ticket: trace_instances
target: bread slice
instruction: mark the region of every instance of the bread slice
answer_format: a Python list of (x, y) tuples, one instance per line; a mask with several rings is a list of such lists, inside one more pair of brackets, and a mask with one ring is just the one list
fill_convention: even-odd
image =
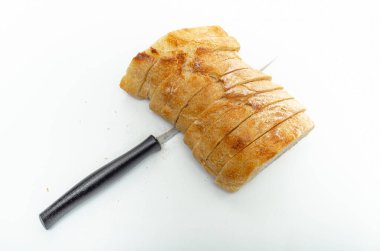
[(226, 135), (236, 128), (243, 121), (252, 115), (252, 108), (248, 106), (244, 105), (238, 105), (227, 111), (222, 116), (209, 126), (208, 126), (198, 142), (197, 142), (193, 148), (193, 155), (199, 162), (203, 163), (215, 147), (224, 137)]
[[(262, 135), (278, 124), (297, 113), (304, 111), (306, 109), (302, 106), (287, 93), (282, 90), (271, 96), (269, 95), (255, 105), (259, 112), (254, 114), (244, 121), (235, 129), (224, 137), (204, 162), (212, 172), (217, 175), (225, 164), (235, 155)], [(267, 106), (263, 109), (260, 107)]]
[(157, 86), (159, 86), (165, 79), (169, 79), (170, 76), (174, 76), (172, 78), (178, 77), (182, 72), (182, 68), (186, 62), (187, 54), (182, 51), (177, 51), (168, 56), (164, 56), (157, 60), (157, 61), (151, 68), (147, 74), (146, 78), (140, 91), (139, 94), (140, 97), (145, 98), (147, 97), (152, 98), (153, 95)]
[(161, 82), (150, 98), (150, 102), (149, 106), (151, 110), (159, 114), (159, 115), (163, 115), (160, 112), (162, 108), (175, 92), (178, 86), (185, 82), (186, 78), (185, 74), (187, 73), (179, 72), (181, 73), (171, 75), (166, 78), (166, 79), (161, 81)]
[(158, 40), (149, 48), (143, 52), (137, 54), (137, 56), (133, 58), (127, 70), (126, 74), (121, 80), (120, 87), (135, 97), (146, 98), (148, 93), (145, 87), (140, 95), (139, 93), (146, 78), (147, 74), (154, 63), (162, 56), (166, 56), (174, 51), (180, 50), (190, 52), (195, 51), (198, 47), (200, 45), (211, 50), (216, 50), (239, 51), (240, 47), (239, 43), (235, 39), (231, 37), (219, 26), (208, 26), (204, 27), (198, 27), (194, 28), (177, 30), (169, 33)]
[[(219, 100), (223, 96), (225, 92), (223, 87), (219, 81), (214, 80), (211, 84), (202, 89), (191, 98), (187, 104), (182, 110), (179, 116), (175, 125), (177, 129), (185, 133), (195, 120), (197, 120), (206, 109), (217, 100)], [(192, 144), (188, 142), (186, 143), (192, 145)]]
[[(269, 90), (274, 90), (283, 89), (283, 87), (271, 81), (265, 80), (261, 80), (263, 81), (256, 81), (250, 82), (243, 84), (245, 88), (256, 92), (257, 93), (266, 92)], [(226, 94), (227, 96), (229, 92), (227, 90)]]
[(241, 60), (236, 51), (214, 51), (203, 47), (199, 47), (192, 56), (192, 59), (189, 67), (193, 72), (197, 72), (202, 74), (211, 76), (218, 79), (223, 75), (232, 71), (239, 69), (244, 69), (250, 67), (245, 62)]
[(313, 123), (307, 115), (303, 112), (301, 112), (281, 123), (255, 141), (228, 161), (216, 178), (215, 183), (224, 189), (233, 192), (237, 191), (248, 181), (257, 174), (278, 157), (310, 132), (314, 127)]
[(243, 86), (231, 89), (229, 92), (230, 98), (225, 98), (224, 96), (225, 92), (223, 91), (218, 99), (207, 107), (197, 118), (191, 125), (188, 129), (185, 134), (184, 140), (187, 145), (192, 149), (198, 142), (205, 133), (206, 135), (206, 129), (220, 119), (225, 113), (238, 106), (244, 104), (245, 100), (255, 94), (255, 92), (247, 89)]
[[(280, 94), (269, 96), (262, 108), (249, 106), (244, 104), (242, 108), (238, 106), (225, 113), (222, 117), (206, 129), (201, 138), (193, 149), (193, 154), (202, 164), (206, 165), (206, 161), (211, 153), (222, 143), (223, 143), (227, 136), (233, 135), (227, 138), (226, 144), (222, 144), (221, 151), (217, 151), (219, 157), (223, 157), (228, 158), (228, 155), (234, 151), (238, 151), (253, 140), (259, 135), (272, 126), (277, 122), (290, 116), (294, 113), (294, 110), (298, 111), (302, 109), (295, 100), (285, 100), (293, 98), (289, 95)], [(234, 140), (232, 143), (228, 140), (232, 137)]]
[[(211, 85), (207, 85), (203, 88), (194, 94), (192, 98), (188, 102), (181, 110), (175, 124), (180, 131), (185, 132), (189, 127), (202, 112), (215, 101), (226, 95), (225, 89), (222, 82), (216, 80)], [(247, 69), (247, 65), (238, 58), (234, 57), (221, 60), (221, 56), (215, 57), (210, 57), (204, 52), (201, 59), (195, 58), (192, 64), (192, 71), (218, 79), (229, 74), (242, 69)], [(274, 88), (274, 83), (258, 83), (259, 89), (280, 88), (277, 84)], [(216, 57), (220, 60), (218, 65), (216, 62)], [(237, 93), (233, 89), (230, 93)], [(253, 85), (251, 83), (247, 83), (247, 86)], [(250, 90), (254, 90), (254, 88), (250, 86)], [(219, 53), (226, 56), (225, 53)], [(245, 90), (248, 88), (241, 87)]]
[(271, 76), (264, 74), (260, 71), (250, 68), (248, 69), (243, 69), (236, 71), (232, 72), (221, 77), (220, 79), (223, 83), (225, 89), (229, 89), (237, 85), (239, 85), (255, 81), (264, 80), (271, 80)]
[(184, 142), (192, 149), (194, 147), (204, 134), (209, 125), (214, 123), (216, 121), (225, 113), (234, 107), (233, 104), (223, 99), (220, 99), (211, 104), (206, 110), (202, 112), (186, 131), (184, 135)]
[[(139, 92), (139, 96), (143, 98), (152, 98), (153, 94), (155, 91), (156, 87), (160, 85), (159, 80), (165, 79), (171, 74), (177, 74), (188, 71), (212, 76), (216, 78), (221, 74), (224, 74), (225, 72), (246, 67), (246, 64), (239, 60), (238, 61), (238, 56), (235, 51), (213, 51), (213, 50), (201, 47), (197, 49), (203, 49), (201, 54), (200, 52), (193, 54), (189, 51), (180, 50), (173, 52), (166, 56), (162, 57), (155, 62), (148, 72), (146, 77)], [(208, 74), (202, 73), (207, 69)]]
[[(178, 82), (176, 86), (167, 93), (166, 103), (161, 109), (158, 113), (169, 121), (174, 124), (176, 121), (180, 112), (188, 103), (191, 98), (203, 88), (207, 86), (212, 84), (213, 80), (207, 76), (199, 74), (189, 73), (188, 74), (184, 73), (185, 77), (183, 81)], [(166, 90), (160, 93), (164, 93), (168, 90)]]
[[(175, 123), (179, 115), (179, 113), (198, 92), (212, 82), (211, 75), (226, 74), (231, 71), (245, 67), (249, 67), (238, 58), (235, 52), (218, 51), (212, 53), (208, 50), (204, 49), (201, 54), (199, 51), (194, 59), (186, 55), (184, 57), (184, 61), (174, 60), (171, 61), (173, 66), (158, 70), (154, 69), (150, 72), (162, 72), (164, 74), (166, 69), (168, 74), (160, 77), (165, 77), (169, 75), (166, 79), (161, 81), (155, 89), (157, 83), (157, 79), (149, 83), (150, 79), (149, 77), (145, 86), (150, 86), (149, 90), (154, 94), (151, 97), (150, 108), (161, 115), (170, 122)], [(202, 70), (208, 68), (208, 74), (202, 74)], [(202, 57), (203, 62), (199, 61)], [(207, 58), (207, 63), (205, 63)]]
[[(192, 117), (187, 117), (188, 128), (186, 131), (184, 139), (185, 143), (192, 149), (197, 142), (201, 139), (202, 135), (205, 135), (205, 130), (212, 124), (220, 118), (223, 114), (231, 109), (237, 105), (245, 103), (250, 97), (256, 94), (273, 90), (282, 89), (282, 87), (273, 83), (269, 81), (265, 80), (266, 81), (260, 81), (244, 84), (233, 88), (224, 93), (224, 88), (220, 88), (219, 98), (213, 103), (208, 106), (207, 109), (200, 110), (190, 110), (191, 106), (187, 107), (187, 109), (184, 109), (187, 113), (192, 115)], [(206, 95), (204, 96), (205, 100), (207, 100)], [(250, 90), (249, 88), (245, 86), (249, 86)]]
[[(239, 50), (240, 46), (233, 37), (208, 37), (204, 39), (194, 36), (190, 36), (186, 38), (187, 40), (183, 40), (183, 38), (173, 37), (169, 32), (168, 38), (168, 42), (179, 50), (180, 54), (185, 54), (189, 62), (193, 57), (193, 55), (198, 47), (199, 46), (210, 52), (216, 52), (220, 51), (223, 52), (228, 51), (223, 55), (229, 55), (229, 58), (237, 55), (234, 52)], [(150, 82), (149, 78), (143, 83), (142, 90), (138, 93), (142, 98), (149, 96), (151, 99), (158, 84), (154, 82)], [(157, 68), (152, 67), (151, 71), (155, 71)], [(216, 53), (212, 55), (220, 55)], [(212, 59), (216, 58), (214, 56)], [(158, 71), (159, 74), (161, 71)], [(149, 92), (146, 90), (149, 89)], [(214, 59), (218, 60), (218, 58)]]
[(123, 77), (120, 83), (120, 87), (126, 91), (130, 94), (136, 97), (140, 97), (138, 95), (140, 88), (144, 82), (146, 78), (147, 73), (153, 65), (156, 59), (157, 58), (150, 53), (143, 52), (137, 54), (132, 60), (127, 70), (127, 73)]

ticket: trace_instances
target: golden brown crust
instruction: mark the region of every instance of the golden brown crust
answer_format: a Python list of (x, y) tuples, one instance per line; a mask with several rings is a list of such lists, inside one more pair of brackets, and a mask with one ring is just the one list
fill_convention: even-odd
[(203, 48), (199, 48), (196, 50), (190, 65), (191, 71), (200, 73), (205, 75), (209, 75), (217, 79), (218, 79), (223, 75), (235, 70), (238, 69), (248, 68), (249, 66), (240, 59), (238, 55), (235, 51), (231, 52), (232, 51), (213, 51)]
[(252, 69), (240, 69), (242, 70), (235, 71), (225, 75), (220, 78), (224, 85), (224, 89), (229, 89), (237, 85), (243, 84), (256, 81), (263, 80), (271, 80), (271, 76), (262, 73), (262, 72)]
[(222, 187), (224, 189), (232, 192), (236, 191), (263, 168), (265, 167), (267, 163), (274, 159), (290, 146), (295, 143), (308, 133), (313, 128), (313, 124), (309, 117), (303, 112), (290, 118), (277, 126), (262, 136), (232, 158), (223, 168), (216, 178), (215, 183)]
[(265, 92), (270, 89), (274, 90), (278, 89), (282, 89), (283, 87), (270, 81), (266, 80), (261, 80), (263, 81), (259, 81), (249, 82), (244, 84), (244, 87), (250, 90), (254, 91), (258, 93), (263, 92)]
[[(180, 114), (178, 122), (176, 125), (180, 131), (184, 132), (190, 129), (190, 131), (185, 134), (185, 142), (192, 148), (195, 143), (199, 140), (199, 134), (203, 133), (202, 129), (204, 126), (204, 122), (198, 121), (191, 130), (189, 126), (197, 119), (197, 115), (200, 119), (207, 117), (209, 121), (219, 117), (221, 113), (226, 110), (226, 105), (220, 106), (220, 103), (216, 103), (217, 107), (224, 107), (215, 113), (215, 109), (209, 105), (223, 96), (230, 99), (226, 101), (230, 104), (236, 102), (236, 98), (248, 97), (256, 93), (264, 92), (270, 90), (282, 89), (282, 87), (267, 80), (258, 81), (243, 83), (246, 82), (243, 78), (242, 85), (236, 85), (240, 83), (235, 83), (234, 87), (228, 91), (224, 91), (225, 88), (217, 85), (211, 86), (203, 92), (200, 92), (195, 98), (194, 102), (189, 102), (187, 106), (183, 111), (183, 114)], [(210, 116), (207, 114), (203, 114), (208, 106), (214, 116)], [(234, 71), (230, 71), (224, 75), (234, 74)], [(200, 130), (197, 135), (193, 130)], [(210, 91), (210, 89), (216, 89), (214, 90)]]
[(192, 149), (196, 145), (203, 135), (206, 135), (206, 129), (216, 122), (222, 115), (238, 105), (243, 104), (246, 99), (255, 94), (255, 92), (247, 89), (242, 86), (242, 88), (234, 88), (230, 90), (230, 97), (224, 98), (225, 94), (223, 86), (219, 88), (223, 91), (220, 91), (219, 99), (212, 103), (198, 115), (198, 116), (189, 127), (186, 131), (184, 139), (185, 143)]
[(172, 48), (181, 49), (185, 48), (185, 50), (193, 50), (198, 47), (205, 47), (211, 50), (239, 51), (240, 46), (236, 39), (232, 37), (224, 35), (225, 36), (213, 36), (210, 31), (208, 34), (198, 35), (201, 34), (197, 32), (189, 33), (183, 33), (181, 29), (178, 31), (169, 33), (165, 39), (167, 43)]
[(160, 112), (161, 116), (165, 118), (174, 125), (179, 115), (182, 110), (188, 103), (191, 98), (202, 89), (211, 84), (212, 80), (208, 77), (203, 75), (197, 74), (188, 74), (185, 80), (178, 85), (171, 94), (171, 96), (164, 106), (162, 108)]
[(240, 47), (239, 43), (233, 38), (228, 36), (228, 35), (223, 29), (218, 26), (208, 26), (204, 27), (200, 27), (184, 29), (171, 32), (157, 41), (149, 48), (143, 52), (139, 53), (132, 61), (128, 68), (127, 72), (120, 83), (120, 87), (135, 97), (146, 98), (150, 92), (146, 92), (150, 87), (143, 84), (152, 66), (160, 57), (169, 55), (173, 52), (180, 50), (184, 52), (192, 54), (196, 48), (200, 46), (205, 48), (210, 51), (226, 50), (229, 51), (238, 51)]
[[(185, 54), (179, 54), (166, 60), (166, 68), (157, 69), (156, 64), (149, 73), (147, 79), (144, 84), (141, 94), (149, 85), (150, 96), (151, 100), (150, 104), (150, 108), (172, 123), (176, 122), (180, 112), (196, 94), (208, 85), (212, 84), (217, 79), (211, 80), (212, 76), (216, 76), (226, 74), (230, 71), (236, 70), (240, 67), (247, 67), (247, 65), (237, 58), (236, 53), (222, 51), (212, 52), (209, 50), (201, 48), (202, 52), (197, 51), (197, 56), (193, 59)], [(159, 81), (156, 79), (152, 80), (151, 75), (156, 75), (167, 78)], [(207, 68), (207, 74), (203, 71)], [(163, 61), (162, 57), (159, 61)], [(161, 74), (156, 74), (158, 72)]]
[(207, 160), (212, 152), (216, 152), (213, 156), (220, 159), (221, 162), (225, 162), (235, 154), (257, 138), (261, 134), (278, 123), (290, 116), (295, 112), (299, 112), (301, 108), (295, 100), (280, 101), (291, 98), (289, 95), (279, 95), (273, 97), (273, 101), (269, 98), (266, 104), (256, 110), (251, 107), (244, 104), (242, 108), (238, 105), (227, 112), (220, 118), (207, 128), (204, 134), (193, 149), (194, 156), (216, 174), (219, 172), (216, 163), (210, 161), (211, 166), (207, 164)]
[(183, 34), (182, 36), (195, 36), (199, 37), (218, 36), (228, 36), (228, 35), (220, 26), (216, 25), (214, 26), (207, 26), (191, 28), (185, 28), (178, 30), (170, 32), (170, 34), (176, 34), (176, 36), (181, 36), (181, 34)]
[(234, 105), (224, 100), (217, 100), (198, 116), (197, 118), (186, 131), (184, 137), (184, 141), (192, 150), (199, 140), (205, 133), (209, 125), (213, 123), (227, 111), (231, 109)]
[(215, 147), (223, 138), (226, 135), (236, 128), (240, 123), (249, 117), (252, 113), (251, 107), (244, 105), (239, 105), (233, 107), (225, 113), (219, 118), (210, 125), (208, 126), (200, 139), (193, 148), (193, 154), (196, 159), (202, 163), (205, 160)]
[[(188, 109), (183, 109), (189, 114), (182, 123), (188, 123), (179, 130), (186, 131), (184, 139), (185, 142), (192, 150), (194, 146), (206, 132), (206, 128), (208, 127), (221, 117), (223, 114), (237, 105), (246, 103), (249, 104), (249, 98), (254, 95), (283, 88), (268, 81), (256, 81), (253, 86), (251, 83), (236, 86), (225, 93), (223, 88), (219, 87), (217, 94), (218, 94), (216, 101), (209, 104), (207, 108), (199, 109), (194, 105), (195, 108), (191, 111), (189, 106)], [(195, 104), (199, 104), (203, 99), (200, 97), (200, 101), (196, 100)], [(206, 100), (209, 93), (206, 93), (203, 98)], [(245, 86), (249, 84), (250, 90)], [(180, 116), (180, 120), (184, 118)]]
[(169, 56), (161, 57), (152, 67), (146, 77), (146, 79), (139, 93), (139, 97), (145, 97), (150, 96), (151, 100), (156, 88), (156, 87), (163, 83), (163, 81), (171, 76), (175, 77), (180, 75), (182, 71), (182, 68), (186, 61), (187, 54), (181, 51), (176, 51), (178, 52), (174, 52)]
[(160, 112), (161, 109), (171, 97), (175, 92), (177, 86), (182, 84), (182, 83), (186, 81), (183, 73), (177, 73), (179, 74), (174, 74), (169, 76), (165, 79), (161, 81), (156, 90), (152, 91), (152, 95), (150, 98), (150, 102), (149, 106), (151, 110), (157, 113), (162, 116)]
[(224, 88), (220, 83), (216, 81), (212, 81), (210, 85), (208, 85), (195, 95), (192, 98), (188, 103), (186, 107), (184, 108), (180, 114), (176, 124), (177, 129), (178, 129), (184, 133), (188, 130), (189, 126), (191, 126), (195, 120), (197, 120), (206, 109), (208, 107), (217, 100), (219, 100), (224, 94)]
[(138, 55), (133, 58), (128, 68), (127, 72), (122, 79), (119, 86), (133, 96), (138, 97), (138, 93), (141, 85), (144, 83), (146, 74), (152, 66), (155, 60), (155, 56), (151, 56), (144, 52), (136, 54)]
[(279, 91), (277, 95), (269, 96), (257, 102), (256, 108), (258, 112), (254, 113), (230, 133), (226, 135), (214, 149), (205, 162), (209, 169), (211, 169), (216, 176), (222, 168), (232, 157), (269, 130), (278, 124), (297, 113), (304, 111), (304, 108), (288, 94), (283, 91)]
[(312, 128), (312, 123), (304, 113), (304, 109), (280, 86), (270, 81), (271, 77), (248, 66), (238, 55), (240, 44), (218, 26), (210, 26), (183, 29), (171, 32), (159, 39), (150, 47), (133, 58), (126, 74), (121, 81), (120, 86), (133, 96), (150, 99), (150, 108), (184, 132), (185, 143), (193, 150), (193, 154), (210, 174), (216, 176), (216, 183), (226, 190), (236, 191), (248, 180), (288, 146), (297, 141)]

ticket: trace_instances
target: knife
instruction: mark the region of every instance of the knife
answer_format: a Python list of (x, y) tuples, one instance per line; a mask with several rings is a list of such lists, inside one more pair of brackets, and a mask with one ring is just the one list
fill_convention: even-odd
[[(42, 212), (40, 213), (39, 218), (42, 224), (46, 230), (50, 229), (57, 221), (96, 190), (103, 186), (104, 184), (121, 175), (129, 168), (134, 166), (143, 159), (153, 153), (160, 151), (162, 145), (176, 135), (179, 131), (174, 127), (168, 131), (157, 137), (151, 135), (135, 147), (92, 173), (78, 183)], [(259, 70), (262, 71), (266, 69), (276, 58), (274, 58)]]

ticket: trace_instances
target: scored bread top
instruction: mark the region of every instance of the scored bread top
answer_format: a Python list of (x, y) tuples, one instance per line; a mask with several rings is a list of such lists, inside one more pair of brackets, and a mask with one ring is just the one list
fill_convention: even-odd
[(307, 115), (303, 112), (301, 112), (279, 124), (245, 148), (228, 161), (217, 176), (215, 181), (218, 185), (231, 192), (237, 191), (244, 184), (258, 173), (272, 161), (283, 153), (290, 147), (296, 143), (310, 131), (314, 127), (313, 123)]
[(210, 168), (217, 175), (227, 161), (244, 148), (273, 127), (297, 113), (304, 111), (304, 108), (287, 94), (280, 94), (272, 100), (269, 97), (267, 101), (267, 106), (258, 112), (253, 114), (241, 123), (232, 131), (224, 136), (219, 142), (217, 146), (213, 148), (212, 152), (208, 152), (207, 160), (207, 164)]
[[(313, 128), (312, 122), (304, 113), (305, 109), (279, 85), (272, 82), (270, 76), (252, 68), (239, 57), (238, 53), (240, 46), (236, 39), (230, 36), (220, 26), (208, 26), (204, 27), (188, 28), (171, 32), (159, 39), (149, 48), (133, 58), (120, 84), (121, 88), (137, 98), (150, 98), (149, 107), (184, 133), (184, 141), (192, 150), (194, 156), (208, 172), (216, 177), (216, 184), (229, 191), (236, 191), (277, 155), (302, 137)], [(250, 156), (260, 155), (261, 151), (264, 156), (259, 156), (257, 161), (250, 160)]]

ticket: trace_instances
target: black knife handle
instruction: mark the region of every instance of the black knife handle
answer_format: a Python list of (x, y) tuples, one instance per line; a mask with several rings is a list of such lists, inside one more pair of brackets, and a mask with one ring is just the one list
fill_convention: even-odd
[(141, 160), (148, 155), (161, 149), (161, 145), (155, 137), (151, 135), (145, 140), (134, 148), (94, 172), (78, 183), (46, 209), (39, 215), (41, 222), (46, 229), (48, 229), (65, 214), (72, 209), (92, 192), (111, 179), (117, 176), (129, 167)]

